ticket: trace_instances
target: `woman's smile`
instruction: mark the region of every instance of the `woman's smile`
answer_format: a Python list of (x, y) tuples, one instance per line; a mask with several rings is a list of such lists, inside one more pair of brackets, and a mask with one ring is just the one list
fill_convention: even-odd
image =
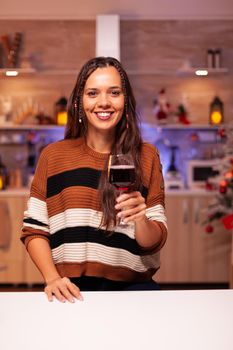
[(93, 112), (96, 114), (97, 118), (103, 121), (106, 121), (110, 119), (114, 112), (108, 111), (109, 112), (103, 111), (105, 112)]

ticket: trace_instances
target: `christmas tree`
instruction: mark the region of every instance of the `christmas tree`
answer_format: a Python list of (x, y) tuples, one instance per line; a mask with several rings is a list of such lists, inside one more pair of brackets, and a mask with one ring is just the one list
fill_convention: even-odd
[(218, 130), (218, 134), (220, 138), (225, 140), (223, 147), (223, 152), (224, 156), (220, 159), (218, 164), (214, 170), (218, 171), (219, 175), (214, 177), (209, 178), (206, 184), (207, 189), (216, 191), (215, 201), (207, 207), (207, 218), (204, 224), (206, 225), (205, 229), (208, 234), (214, 231), (214, 223), (219, 220), (224, 226), (225, 228), (229, 230), (233, 229), (233, 124), (229, 124), (224, 127)]

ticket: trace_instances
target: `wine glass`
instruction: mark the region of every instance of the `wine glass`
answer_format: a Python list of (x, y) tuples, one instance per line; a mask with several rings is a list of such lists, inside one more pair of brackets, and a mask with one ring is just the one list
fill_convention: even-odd
[[(109, 161), (108, 174), (108, 178), (110, 183), (116, 187), (120, 196), (120, 194), (128, 192), (132, 186), (135, 182), (135, 167), (133, 158), (131, 154), (117, 154), (115, 155), (110, 155)], [(125, 226), (128, 224), (124, 222), (123, 218), (122, 217), (119, 223), (119, 226)]]

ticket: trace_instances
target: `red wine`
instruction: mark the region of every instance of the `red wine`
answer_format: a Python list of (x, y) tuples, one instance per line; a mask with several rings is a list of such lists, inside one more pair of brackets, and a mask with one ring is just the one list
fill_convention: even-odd
[(132, 165), (114, 165), (110, 167), (109, 180), (110, 183), (118, 188), (129, 188), (135, 181), (135, 167)]

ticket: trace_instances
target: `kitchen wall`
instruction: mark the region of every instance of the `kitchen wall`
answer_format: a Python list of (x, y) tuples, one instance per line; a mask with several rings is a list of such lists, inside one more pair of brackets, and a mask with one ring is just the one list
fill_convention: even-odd
[[(152, 111), (152, 101), (162, 87), (166, 88), (169, 101), (175, 109), (178, 103), (182, 102), (186, 104), (190, 114), (190, 120), (194, 123), (208, 123), (209, 104), (215, 94), (218, 94), (225, 103), (225, 109), (226, 121), (230, 121), (233, 116), (233, 107), (232, 90), (233, 82), (232, 78), (233, 66), (233, 49), (232, 45), (233, 29), (233, 21), (181, 21), (141, 21), (137, 22), (129, 21), (123, 21), (121, 25), (122, 29), (122, 59), (128, 71), (138, 72), (140, 74), (132, 74), (131, 78), (136, 90), (138, 101), (143, 113), (143, 117), (145, 121), (154, 122), (154, 117)], [(206, 50), (211, 47), (218, 47), (222, 48), (223, 55), (221, 64), (229, 69), (229, 74), (221, 75), (211, 75), (207, 78), (195, 78), (194, 75), (182, 76), (176, 76), (177, 69), (181, 68), (187, 62), (196, 67), (201, 67), (206, 66)]]
[[(61, 95), (69, 95), (74, 84), (77, 75), (76, 72), (86, 60), (94, 55), (95, 45), (95, 21), (0, 21), (0, 34), (13, 34), (18, 31), (23, 33), (23, 49), (21, 55), (21, 64), (26, 60), (38, 71), (33, 75), (29, 75), (15, 78), (1, 79), (0, 95), (5, 96), (12, 97), (13, 106), (14, 112), (30, 99), (39, 104), (39, 108), (43, 110), (46, 114), (53, 115), (53, 110), (54, 104)], [(64, 74), (64, 71), (72, 71), (71, 74)], [(53, 74), (55, 70), (58, 74)]]
[[(167, 97), (175, 113), (178, 103), (185, 103), (189, 113), (189, 120), (194, 123), (208, 123), (209, 104), (217, 93), (224, 102), (226, 122), (232, 120), (233, 108), (232, 88), (233, 84), (233, 49), (232, 45), (233, 29), (233, 20), (121, 20), (121, 60), (129, 74), (136, 96), (143, 121), (154, 124), (153, 101), (162, 87), (166, 89)], [(15, 78), (0, 78), (0, 96), (12, 98), (14, 114), (25, 101), (31, 98), (39, 104), (46, 114), (53, 115), (54, 102), (62, 95), (69, 96), (75, 81), (77, 73), (81, 66), (86, 60), (95, 55), (95, 21), (91, 20), (0, 20), (0, 34), (12, 35), (18, 31), (23, 33), (23, 49), (21, 53), (21, 63), (28, 59), (31, 65), (37, 69), (37, 73), (33, 75)], [(227, 68), (228, 72), (224, 74), (213, 74), (208, 77), (197, 78), (192, 75), (177, 75), (177, 70), (188, 62), (191, 66), (200, 67), (206, 66), (206, 52), (207, 48), (222, 48), (222, 66)]]

